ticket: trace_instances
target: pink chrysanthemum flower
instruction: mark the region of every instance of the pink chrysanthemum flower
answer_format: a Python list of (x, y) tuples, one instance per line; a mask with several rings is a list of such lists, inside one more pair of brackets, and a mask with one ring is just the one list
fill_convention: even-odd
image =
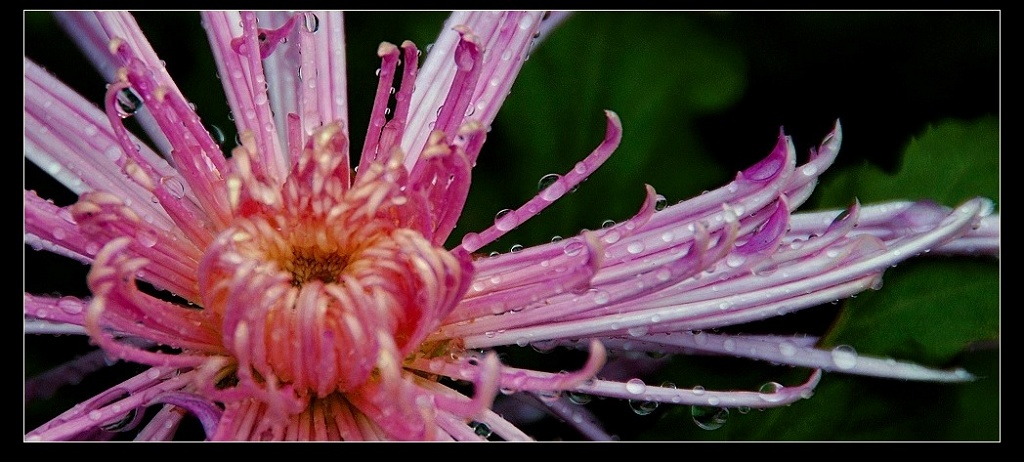
[[(110, 426), (138, 425), (144, 407), (161, 406), (142, 426), (138, 439), (170, 439), (185, 414), (195, 415), (212, 440), (475, 440), (481, 424), (505, 441), (531, 438), (490, 409), (499, 392), (543, 396), (564, 391), (644, 401), (732, 407), (772, 407), (809, 397), (823, 370), (928, 381), (969, 381), (972, 375), (814, 347), (815, 338), (712, 334), (708, 330), (785, 314), (878, 287), (884, 269), (922, 252), (998, 255), (998, 218), (987, 199), (973, 199), (953, 209), (925, 202), (900, 202), (813, 213), (794, 213), (835, 158), (842, 138), (839, 123), (801, 166), (791, 140), (782, 133), (768, 156), (721, 188), (669, 207), (651, 186), (638, 214), (614, 226), (493, 258), (475, 258), (474, 253), (527, 220), (580, 184), (614, 152), (623, 130), (616, 114), (608, 112), (605, 138), (592, 153), (491, 227), (463, 235), (459, 246), (444, 248), (462, 211), (485, 135), (532, 44), (562, 18), (538, 12), (453, 13), (421, 68), (415, 44), (381, 44), (379, 85), (357, 168), (351, 169), (342, 24), (340, 13), (208, 12), (202, 16), (240, 137), (230, 156), (222, 152), (127, 13), (65, 13), (60, 18), (110, 82), (102, 111), (25, 58), (26, 157), (45, 168), (81, 197), (76, 204), (61, 208), (26, 190), (25, 230), (28, 243), (89, 264), (90, 299), (25, 295), (26, 330), (35, 333), (85, 333), (110, 357), (152, 367), (27, 433), (27, 441), (100, 438)], [(687, 390), (598, 377), (609, 349), (634, 351), (727, 354), (810, 368), (806, 383), (750, 391)], [(522, 369), (501, 363), (492, 348), (507, 345), (582, 348), (590, 355), (577, 371), (562, 373)], [(593, 438), (607, 438), (598, 424), (560, 400), (545, 400), (552, 410)], [(123, 119), (136, 118), (155, 144), (155, 149), (123, 127)], [(187, 305), (139, 289), (138, 280), (175, 295)], [(64, 368), (88, 368), (98, 357), (88, 356)], [(472, 383), (469, 394), (451, 387), (452, 380)]]

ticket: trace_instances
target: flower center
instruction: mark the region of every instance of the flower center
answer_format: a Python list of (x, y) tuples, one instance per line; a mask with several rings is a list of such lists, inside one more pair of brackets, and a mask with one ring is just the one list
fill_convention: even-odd
[(336, 282), (348, 263), (348, 258), (344, 255), (323, 252), (316, 248), (293, 248), (291, 258), (282, 262), (282, 267), (292, 275), (292, 286), (301, 287), (304, 282), (315, 279), (327, 283)]
[(337, 162), (338, 128), (329, 125), (313, 136), (282, 186), (259, 177), (246, 167), (254, 149), (244, 143), (232, 156), (237, 168), (227, 181), (236, 218), (230, 228), (220, 233), (208, 248), (200, 265), (200, 284), (205, 306), (221, 317), (222, 341), (237, 363), (238, 386), (269, 402), (268, 394), (295, 393), (300, 398), (355, 392), (378, 377), (393, 377), (400, 373), (404, 359), (419, 349), (426, 336), (435, 329), (463, 295), (470, 277), (470, 264), (425, 238), (430, 221), (424, 217), (422, 193), (406, 183), (408, 176), (400, 162), (370, 162), (349, 185), (347, 166)]

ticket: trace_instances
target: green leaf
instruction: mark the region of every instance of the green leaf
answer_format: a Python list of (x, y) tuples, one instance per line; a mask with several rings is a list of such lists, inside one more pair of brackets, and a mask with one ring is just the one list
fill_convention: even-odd
[(999, 143), (998, 118), (985, 117), (972, 121), (946, 120), (928, 128), (925, 133), (911, 141), (905, 151), (902, 164), (896, 173), (889, 174), (867, 162), (840, 172), (827, 172), (816, 192), (820, 206), (825, 207), (845, 207), (855, 196), (864, 204), (896, 199), (922, 200), (927, 198), (953, 207), (975, 196), (985, 196), (997, 202), (999, 195)]
[(997, 265), (990, 261), (967, 258), (949, 258), (911, 261), (885, 273), (885, 287), (880, 291), (865, 292), (846, 302), (840, 319), (824, 341), (825, 345), (852, 344), (859, 352), (915, 360), (926, 364), (940, 366), (945, 364), (971, 344), (997, 339), (999, 331), (999, 277)]

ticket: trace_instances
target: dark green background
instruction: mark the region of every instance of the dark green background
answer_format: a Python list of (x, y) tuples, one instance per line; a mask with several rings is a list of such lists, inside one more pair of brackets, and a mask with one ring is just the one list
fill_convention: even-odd
[[(770, 151), (781, 125), (793, 137), (802, 160), (840, 118), (845, 140), (838, 160), (804, 210), (892, 199), (929, 197), (951, 206), (979, 194), (999, 202), (999, 12), (599, 12), (577, 14), (533, 51), (493, 127), (476, 168), (468, 205), (453, 238), (488, 227), (499, 209), (517, 207), (536, 193), (538, 180), (547, 173), (565, 173), (599, 143), (604, 131), (603, 109), (617, 111), (624, 126), (623, 142), (612, 158), (575, 192), (485, 250), (506, 252), (514, 244), (531, 245), (632, 216), (643, 199), (643, 183), (651, 184), (672, 203), (719, 186)], [(974, 383), (954, 385), (918, 383), (825, 374), (813, 398), (784, 408), (731, 413), (726, 425), (715, 431), (700, 430), (690, 419), (690, 408), (663, 404), (651, 415), (635, 416), (625, 401), (599, 400), (586, 405), (601, 416), (609, 432), (625, 440), (954, 440), (989, 441), (1000, 440), (999, 323), (999, 267), (997, 259), (929, 257), (888, 270), (883, 290), (760, 324), (730, 329), (736, 332), (805, 332), (824, 336), (825, 345), (851, 344), (861, 353), (915, 360), (934, 367), (963, 367), (981, 377)], [(187, 97), (196, 104), (204, 122), (228, 129), (227, 106), (196, 13), (142, 13), (137, 17)], [(437, 35), (445, 12), (387, 13), (354, 12), (346, 16), (353, 144), (360, 147), (375, 84), (376, 44), (412, 39), (423, 48)], [(712, 389), (757, 389), (763, 382), (799, 383), (807, 372), (728, 358), (676, 358), (646, 381)], [(46, 13), (27, 13), (25, 53), (97, 102), (105, 88)], [(26, 292), (84, 295), (85, 267), (26, 248)], [(79, 338), (25, 338), (27, 376), (80, 352), (87, 342)], [(26, 404), (26, 428), (31, 428), (113, 379), (100, 377), (60, 392), (55, 398)], [(578, 355), (538, 355), (528, 348), (512, 348), (504, 352), (513, 364), (552, 370), (579, 365)], [(67, 205), (75, 200), (27, 163), (26, 186)], [(579, 439), (578, 434), (557, 422), (543, 421), (524, 427), (538, 438)], [(132, 366), (119, 365), (115, 372), (126, 373)]]

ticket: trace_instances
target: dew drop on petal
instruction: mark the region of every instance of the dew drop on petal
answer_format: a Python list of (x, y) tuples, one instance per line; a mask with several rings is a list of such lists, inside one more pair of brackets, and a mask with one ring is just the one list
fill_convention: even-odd
[(649, 326), (636, 326), (628, 329), (629, 335), (633, 337), (639, 337), (647, 334), (649, 330)]
[(857, 353), (853, 347), (848, 345), (841, 345), (834, 348), (831, 353), (832, 360), (836, 367), (840, 369), (846, 370), (854, 368), (857, 363)]
[(716, 430), (725, 425), (729, 415), (729, 410), (725, 408), (702, 406), (695, 405), (691, 407), (691, 415), (692, 419), (697, 426), (705, 430)]
[(163, 185), (172, 196), (178, 199), (182, 198), (185, 194), (185, 190), (184, 186), (178, 178), (174, 176), (165, 176), (160, 179), (161, 184)]
[(742, 265), (746, 260), (744, 256), (737, 254), (731, 254), (726, 257), (726, 265), (732, 268), (736, 268)]
[(313, 13), (304, 13), (304, 27), (308, 32), (313, 33), (317, 32), (319, 29), (319, 19), (317, 15)]
[(595, 303), (600, 305), (608, 303), (610, 297), (607, 291), (599, 290), (594, 294), (593, 299)]
[(537, 392), (540, 399), (546, 402), (553, 402), (558, 400), (561, 396), (561, 392), (557, 390), (546, 390)]
[(668, 202), (666, 198), (662, 195), (658, 195), (656, 198), (655, 205), (655, 210), (658, 211), (664, 210), (668, 206)]
[(789, 342), (782, 342), (779, 346), (780, 353), (784, 356), (789, 357), (794, 356), (797, 350), (796, 346)]
[(583, 250), (585, 246), (583, 243), (574, 240), (569, 242), (564, 246), (563, 251), (567, 256), (575, 256), (580, 254)]
[(463, 236), (462, 241), (462, 246), (467, 248), (476, 249), (480, 248), (482, 241), (478, 233), (473, 232), (469, 232)]
[(495, 225), (498, 230), (505, 232), (513, 229), (520, 224), (518, 214), (514, 211), (510, 209), (503, 209), (496, 214), (495, 219)]
[(640, 394), (646, 391), (646, 384), (641, 379), (637, 378), (633, 378), (625, 383), (625, 387), (628, 392), (632, 394)]
[(74, 315), (82, 312), (83, 308), (82, 303), (72, 297), (63, 297), (57, 302), (57, 306), (63, 311), (68, 314)]
[(815, 175), (818, 171), (817, 166), (816, 166), (812, 164), (807, 164), (809, 165), (806, 165), (801, 168), (801, 172), (806, 176), (811, 176)]
[(534, 25), (534, 18), (529, 15), (523, 15), (519, 20), (518, 25), (521, 30), (527, 30)]
[(217, 145), (222, 145), (226, 141), (226, 137), (222, 129), (216, 125), (210, 124), (208, 131), (213, 139)]
[(786, 397), (780, 393), (784, 387), (780, 384), (776, 382), (768, 382), (761, 386), (758, 391), (758, 396), (764, 401), (772, 403), (780, 401)]
[(130, 117), (136, 113), (142, 105), (142, 101), (131, 88), (123, 88), (116, 96), (116, 108), (118, 115), (122, 118), (126, 118)]
[(657, 401), (629, 400), (629, 405), (635, 414), (642, 416), (648, 415), (655, 411), (659, 404)]
[(474, 427), (474, 433), (482, 438), (486, 438), (490, 437), (493, 432), (487, 424), (480, 422), (471, 425)]
[(156, 233), (150, 229), (142, 229), (137, 233), (136, 237), (139, 243), (145, 247), (150, 248), (155, 246), (158, 240)]
[(593, 396), (585, 393), (571, 391), (567, 391), (566, 394), (567, 398), (573, 403), (579, 405), (584, 405), (593, 400)]
[(697, 385), (693, 387), (692, 391), (694, 395), (703, 395), (706, 391), (705, 387), (704, 387), (700, 385)]
[(538, 191), (540, 191), (540, 197), (547, 201), (553, 201), (565, 193), (565, 187), (564, 183), (557, 181), (562, 177), (557, 174), (547, 174), (540, 179), (538, 183)]

